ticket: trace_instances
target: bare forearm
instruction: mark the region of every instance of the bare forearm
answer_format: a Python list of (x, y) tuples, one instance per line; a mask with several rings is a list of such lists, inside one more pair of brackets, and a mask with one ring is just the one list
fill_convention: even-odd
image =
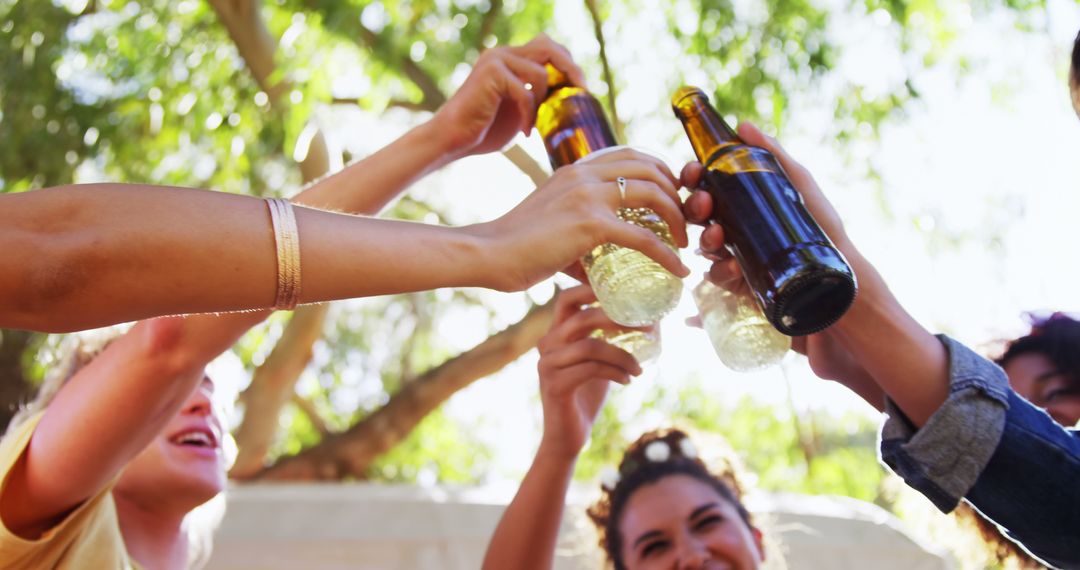
[(453, 148), (449, 148), (445, 133), (440, 132), (438, 125), (428, 122), (415, 128), (382, 149), (330, 176), (317, 181), (293, 198), (292, 202), (323, 209), (353, 213), (375, 215), (406, 188), (427, 174), (444, 166), (454, 158)]
[[(103, 184), (50, 189), (0, 198), (0, 209), (8, 221), (0, 237), (0, 326), (51, 331), (68, 331), (160, 315), (267, 308), (274, 303), (277, 270), (273, 234), (265, 202), (247, 197), (188, 189)], [(375, 220), (297, 207), (303, 269), (301, 302), (308, 302), (463, 285), (486, 286), (493, 275), (470, 230)]]
[[(5, 521), (14, 529), (30, 532), (44, 528), (52, 518), (98, 492), (122, 470), (161, 430), (174, 416), (199, 383), (207, 363), (235, 342), (240, 332), (217, 326), (209, 316), (194, 317), (170, 317), (141, 322), (115, 341), (64, 385), (48, 406), (34, 433), (22, 469), (11, 478), (2, 508)], [(248, 318), (256, 321), (262, 316), (251, 313)]]
[(489, 544), (482, 567), (486, 570), (496, 570), (506, 568), (546, 570), (553, 566), (558, 534), (564, 509), (565, 498), (576, 461), (549, 452), (542, 444), (515, 497), (502, 516)]
[(860, 282), (860, 293), (851, 309), (835, 326), (836, 334), (877, 384), (900, 408), (916, 426), (922, 426), (945, 401), (948, 395), (948, 363), (946, 351), (939, 341), (916, 321), (897, 301), (877, 271), (861, 255), (849, 253), (849, 260), (855, 268)]
[[(291, 199), (294, 204), (352, 214), (375, 215), (399, 194), (418, 179), (446, 164), (451, 156), (443, 137), (433, 129), (430, 122), (415, 128), (374, 154), (349, 166), (342, 171), (314, 183)], [(220, 327), (231, 327), (241, 333), (269, 315), (271, 311), (259, 311), (257, 318), (248, 313), (228, 313), (209, 318)]]

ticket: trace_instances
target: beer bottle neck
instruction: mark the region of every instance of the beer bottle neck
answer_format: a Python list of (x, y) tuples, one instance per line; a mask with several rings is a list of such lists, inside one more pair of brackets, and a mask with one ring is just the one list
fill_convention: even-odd
[(571, 87), (572, 85), (568, 77), (560, 70), (550, 63), (546, 63), (544, 67), (547, 74), (547, 86), (549, 94), (560, 88)]
[(741, 140), (722, 118), (709, 102), (708, 98), (700, 89), (692, 87), (683, 87), (672, 97), (672, 107), (675, 114), (682, 122), (698, 160), (707, 166), (721, 150), (731, 146), (743, 144)]
[(538, 109), (536, 127), (544, 140), (553, 168), (557, 168), (573, 163), (592, 152), (617, 144), (602, 108), (597, 100), (585, 90), (570, 83), (563, 74), (548, 63), (548, 96)]

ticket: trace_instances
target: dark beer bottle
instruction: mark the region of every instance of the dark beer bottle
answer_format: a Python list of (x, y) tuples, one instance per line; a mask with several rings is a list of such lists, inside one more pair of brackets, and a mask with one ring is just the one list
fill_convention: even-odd
[(810, 214), (774, 156), (764, 149), (746, 145), (723, 120), (700, 89), (683, 86), (672, 98), (673, 110), (682, 123), (698, 158), (706, 168), (702, 183), (712, 197), (714, 205), (712, 218), (724, 227), (727, 246), (737, 260), (754, 295), (770, 323), (785, 335), (802, 336), (821, 331), (837, 321), (851, 305), (857, 292), (855, 275), (844, 258)]
[[(655, 323), (677, 305), (682, 289), (681, 279), (647, 256), (637, 251), (612, 244), (602, 244), (583, 257), (582, 262), (601, 307), (613, 321), (626, 326), (642, 326)], [(548, 63), (548, 93), (537, 114), (536, 127), (543, 138), (553, 169), (571, 164), (596, 151), (617, 145), (600, 103), (583, 88), (572, 85), (562, 72)], [(621, 219), (653, 231), (674, 250), (675, 244), (667, 224), (652, 210), (645, 208), (620, 208), (618, 214)]]

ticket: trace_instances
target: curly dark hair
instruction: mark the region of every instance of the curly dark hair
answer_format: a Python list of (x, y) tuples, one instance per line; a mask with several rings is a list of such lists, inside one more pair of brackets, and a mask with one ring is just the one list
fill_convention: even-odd
[(1010, 360), (1021, 355), (1034, 353), (1046, 356), (1073, 386), (1080, 385), (1080, 322), (1065, 314), (1058, 312), (1046, 318), (1031, 317), (1032, 329), (1028, 334), (1007, 343), (1004, 352), (995, 362), (1004, 367)]
[[(739, 481), (738, 467), (733, 459), (725, 458), (717, 472), (712, 472), (698, 456), (689, 457), (682, 452), (682, 441), (690, 439), (686, 432), (676, 429), (668, 428), (646, 432), (628, 447), (619, 465), (620, 480), (612, 490), (604, 488), (601, 498), (586, 511), (599, 533), (599, 542), (616, 570), (625, 570), (625, 564), (621, 557), (622, 541), (618, 528), (626, 504), (631, 496), (640, 488), (670, 475), (686, 475), (708, 484), (735, 507), (741, 519), (751, 528), (755, 528), (750, 514), (741, 501), (744, 491)], [(666, 443), (671, 455), (666, 461), (653, 461), (647, 458), (645, 449), (651, 444), (658, 441)]]
[(1073, 105), (1078, 115), (1080, 115), (1080, 32), (1078, 32), (1077, 37), (1074, 43), (1071, 60), (1071, 67), (1069, 77), (1069, 82)]
[[(1054, 313), (1048, 317), (1041, 318), (1028, 314), (1032, 327), (1028, 334), (1005, 343), (1003, 353), (994, 361), (1002, 367), (1016, 357), (1027, 354), (1041, 354), (1048, 358), (1073, 386), (1080, 386), (1080, 322), (1063, 313)], [(996, 525), (985, 518), (966, 503), (962, 503), (953, 513), (960, 526), (969, 528), (980, 536), (992, 559), (998, 566), (1029, 570), (1044, 568), (1042, 564), (1029, 555), (1014, 542), (1005, 537)], [(1080, 62), (1080, 42), (1073, 56), (1074, 72)]]

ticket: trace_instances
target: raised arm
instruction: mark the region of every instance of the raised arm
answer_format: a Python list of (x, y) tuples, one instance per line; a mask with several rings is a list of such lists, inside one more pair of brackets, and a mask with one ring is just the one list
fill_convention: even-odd
[[(197, 190), (136, 185), (100, 184), (56, 188), (0, 197), (0, 323), (0, 327), (64, 332), (161, 315), (268, 308), (274, 303), (277, 265), (267, 205), (259, 199)], [(643, 251), (676, 274), (688, 273), (672, 251), (648, 231), (621, 222), (613, 213), (618, 206), (654, 208), (674, 229), (679, 246), (686, 244), (674, 177), (663, 164), (645, 154), (625, 152), (561, 171), (513, 211), (493, 222), (460, 228), (375, 220), (300, 208), (297, 212), (303, 273), (301, 303), (454, 286), (475, 286), (517, 291), (567, 266), (597, 244), (608, 241)], [(582, 76), (562, 48), (544, 37), (523, 47), (494, 50), (482, 57), (472, 77), (431, 122), (352, 169), (321, 181), (306, 192), (305, 203), (354, 211), (376, 211), (414, 179), (458, 156), (497, 150), (519, 131), (529, 131), (545, 86), (540, 61), (554, 61), (579, 82)], [(623, 204), (614, 180), (621, 175), (631, 181)], [(373, 189), (365, 195), (342, 191), (368, 185)]]
[[(46, 409), (19, 461), (8, 474), (0, 501), (0, 515), (6, 527), (21, 536), (34, 539), (85, 500), (99, 493), (170, 421), (204, 376), (204, 365), (235, 342), (242, 329), (217, 327), (210, 317), (169, 317), (140, 322), (110, 345), (66, 383)], [(251, 325), (261, 318), (250, 314)]]
[[(922, 426), (945, 401), (949, 392), (947, 353), (942, 344), (907, 312), (894, 296), (881, 276), (849, 239), (838, 215), (805, 167), (797, 162), (775, 141), (750, 124), (739, 125), (739, 136), (748, 144), (766, 148), (776, 156), (815, 218), (851, 264), (859, 283), (859, 293), (851, 309), (835, 325), (823, 332), (798, 341), (795, 347), (807, 352), (814, 371), (825, 378), (837, 380), (847, 385), (880, 410), (886, 393), (916, 426)], [(723, 252), (723, 227), (712, 224), (702, 233), (702, 249), (720, 258), (709, 271), (714, 281), (725, 283), (740, 275), (736, 261)], [(686, 204), (687, 217), (694, 221), (703, 221), (712, 207), (708, 194), (697, 191)], [(693, 186), (700, 177), (700, 165), (683, 172), (684, 181)]]
[[(12, 472), (0, 504), (0, 513), (9, 527), (28, 534), (44, 528), (73, 507), (98, 492), (162, 430), (199, 383), (207, 363), (234, 343), (248, 328), (263, 319), (270, 311), (165, 318), (141, 322), (65, 384), (42, 418), (19, 467)], [(300, 193), (293, 202), (361, 213), (374, 213), (418, 177), (444, 164), (448, 156), (459, 156), (474, 151), (492, 136), (461, 137), (477, 127), (476, 116), (487, 113), (491, 122), (484, 131), (531, 128), (529, 116), (509, 116), (497, 119), (490, 99), (477, 95), (493, 93), (513, 102), (513, 95), (476, 87), (504, 81), (496, 64), (520, 53), (547, 61), (546, 51), (559, 47), (545, 37), (520, 48), (503, 48), (490, 52), (462, 88), (434, 118), (381, 151)], [(399, 273), (386, 282), (391, 288)], [(471, 117), (469, 124), (463, 124), (463, 116)]]
[[(276, 259), (267, 205), (255, 198), (189, 189), (103, 184), (50, 189), (0, 197), (0, 252), (0, 327), (52, 331), (69, 331), (146, 318), (153, 315), (266, 308), (274, 304)], [(301, 303), (457, 286), (477, 286), (506, 291), (521, 290), (567, 266), (595, 246), (609, 241), (644, 252), (673, 272), (685, 276), (688, 272), (674, 253), (649, 231), (623, 222), (614, 214), (617, 207), (651, 207), (673, 228), (683, 228), (673, 174), (655, 158), (627, 150), (561, 170), (512, 211), (492, 222), (459, 228), (365, 218), (297, 207), (303, 274)], [(630, 181), (623, 203), (614, 180), (621, 175)], [(679, 245), (685, 245), (685, 232), (676, 230)]]
[[(880, 275), (850, 243), (835, 213), (806, 170), (790, 158), (777, 143), (750, 126), (740, 126), (740, 136), (749, 143), (765, 147), (776, 154), (812, 212), (850, 261), (860, 282), (860, 293), (849, 313), (827, 331), (805, 338), (806, 351), (816, 372), (846, 384), (876, 405), (888, 395), (889, 415), (882, 429), (881, 458), (900, 476), (944, 512), (951, 511), (964, 498), (1036, 556), (1057, 567), (1080, 566), (1080, 548), (1075, 530), (1080, 523), (1080, 493), (1075, 482), (1080, 475), (1080, 441), (1075, 430), (1064, 428), (1010, 388), (1008, 376), (1001, 369), (953, 339), (933, 336), (910, 316), (889, 291)], [(700, 220), (708, 205), (706, 196), (699, 192), (687, 207), (688, 219)], [(715, 255), (722, 240), (722, 228), (707, 228), (702, 247)], [(738, 272), (732, 261), (719, 260), (710, 271), (717, 279), (727, 279)]]
[(553, 565), (558, 533), (564, 508), (564, 500), (578, 456), (589, 436), (593, 424), (606, 396), (611, 381), (627, 384), (631, 375), (641, 374), (640, 366), (630, 354), (589, 336), (594, 329), (618, 329), (598, 308), (582, 308), (596, 299), (587, 285), (563, 291), (556, 303), (556, 315), (551, 329), (538, 345), (540, 360), (538, 366), (544, 417), (544, 434), (535, 458), (516, 495), (504, 513), (490, 541), (483, 565), (484, 570), (519, 569), (550, 569)]

